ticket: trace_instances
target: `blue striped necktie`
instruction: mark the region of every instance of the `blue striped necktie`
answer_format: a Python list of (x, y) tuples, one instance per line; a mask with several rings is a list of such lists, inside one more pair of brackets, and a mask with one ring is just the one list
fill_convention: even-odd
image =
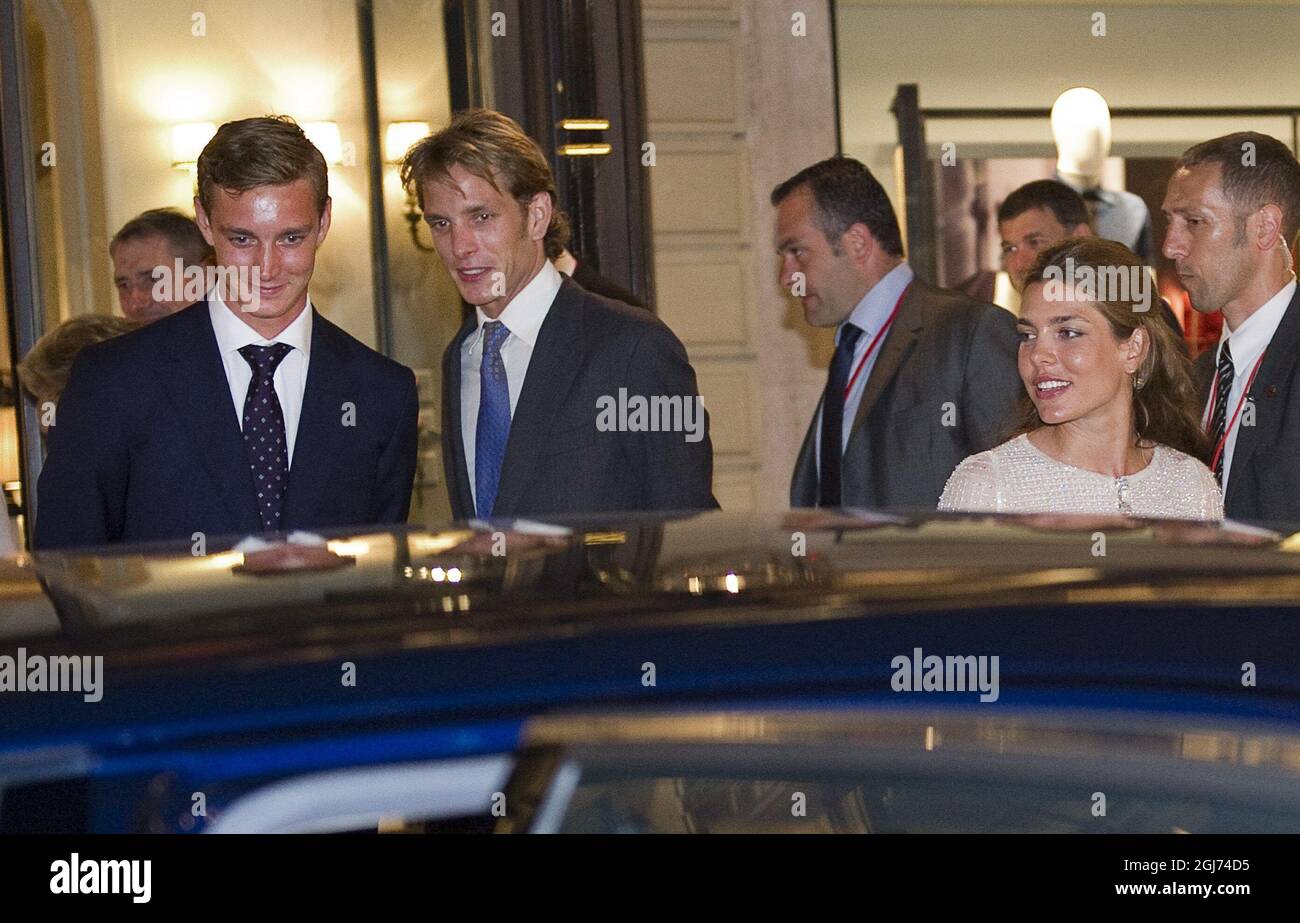
[(511, 412), (507, 376), (500, 349), (510, 332), (500, 321), (488, 321), (483, 328), (483, 350), (480, 371), (480, 388), (475, 447), (475, 495), (477, 516), (484, 519), (491, 516), (497, 495), (511, 422)]

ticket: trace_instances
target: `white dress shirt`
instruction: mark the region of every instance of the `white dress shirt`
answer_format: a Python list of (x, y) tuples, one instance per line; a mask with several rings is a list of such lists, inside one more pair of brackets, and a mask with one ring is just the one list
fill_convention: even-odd
[[(1297, 288), (1297, 283), (1294, 277), (1283, 288), (1253, 313), (1235, 330), (1229, 330), (1226, 320), (1215, 353), (1216, 370), (1223, 343), (1228, 341), (1233, 363), (1233, 381), (1227, 403), (1228, 430), (1223, 455), (1223, 491), (1226, 496), (1237, 436), (1245, 410), (1233, 421), (1232, 416), (1242, 398), (1243, 393), (1253, 370), (1274, 335)], [(1208, 429), (1209, 399), (1203, 415)]]
[(313, 308), (309, 298), (303, 311), (288, 327), (271, 340), (265, 339), (231, 310), (214, 290), (207, 295), (211, 321), (238, 420), (242, 431), (244, 404), (252, 379), (252, 368), (237, 350), (246, 345), (268, 346), (277, 343), (284, 343), (294, 347), (277, 366), (273, 379), (274, 388), (283, 412), (289, 465), (291, 470), (309, 365)]
[[(512, 420), (517, 405), (539, 331), (562, 284), (562, 276), (550, 261), (546, 261), (540, 271), (508, 304), (496, 319), (504, 324), (509, 333), (500, 350), (506, 372)], [(491, 319), (476, 307), (477, 329), (463, 341), (461, 353), (461, 424), (467, 473), (474, 502), (478, 503), (475, 472), (477, 421), (480, 398), (480, 373), (483, 351), (483, 325)]]
[[(914, 274), (909, 265), (903, 261), (872, 287), (855, 307), (844, 323), (852, 323), (863, 331), (855, 344), (853, 359), (849, 374), (856, 370), (870, 344), (887, 321), (903, 293), (913, 280)], [(845, 400), (842, 423), (841, 453), (847, 446), (868, 379), (883, 348), (883, 338), (861, 369)], [(815, 458), (820, 472), (821, 435), (821, 410), (819, 406), (815, 423)], [(844, 327), (842, 322), (835, 333), (837, 346)]]

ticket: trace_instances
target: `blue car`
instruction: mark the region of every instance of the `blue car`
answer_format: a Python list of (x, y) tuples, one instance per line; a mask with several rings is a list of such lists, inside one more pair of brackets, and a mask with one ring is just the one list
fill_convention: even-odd
[(10, 562), (3, 570), (0, 658), (0, 832), (689, 831), (912, 831), (1255, 832), (1300, 830), (1300, 538), (1241, 526), (1050, 516), (885, 516), (862, 512), (799, 511), (757, 517), (727, 513), (377, 531), (195, 554), (191, 545), (94, 549)]

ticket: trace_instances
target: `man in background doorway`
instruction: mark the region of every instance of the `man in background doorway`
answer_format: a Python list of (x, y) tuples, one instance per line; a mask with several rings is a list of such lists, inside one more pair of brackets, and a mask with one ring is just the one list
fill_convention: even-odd
[(177, 209), (159, 208), (146, 211), (128, 221), (112, 238), (108, 249), (113, 263), (114, 283), (123, 315), (131, 321), (149, 323), (187, 307), (194, 299), (184, 298), (184, 286), (177, 284), (183, 277), (180, 273), (167, 288), (173, 291), (173, 298), (156, 298), (159, 268), (174, 274), (177, 260), (181, 261), (182, 273), (190, 267), (205, 267), (213, 264), (213, 248), (208, 245), (195, 221)]
[[(1023, 293), (1027, 274), (1041, 252), (1070, 237), (1077, 236), (1094, 236), (1089, 223), (1089, 212), (1083, 197), (1071, 187), (1056, 180), (1044, 179), (1030, 182), (1011, 192), (998, 208), (998, 224), (1001, 237), (1002, 262), (1017, 293)], [(1158, 309), (1161, 319), (1175, 332), (1184, 355), (1189, 354), (1181, 325), (1167, 301), (1160, 297)]]

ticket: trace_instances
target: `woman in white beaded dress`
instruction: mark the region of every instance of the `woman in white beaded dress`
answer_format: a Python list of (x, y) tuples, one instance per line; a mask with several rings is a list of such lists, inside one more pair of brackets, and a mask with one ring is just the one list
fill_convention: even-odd
[(1019, 319), (1019, 370), (1026, 392), (1010, 441), (964, 460), (949, 477), (938, 509), (961, 511), (1123, 514), (1135, 517), (1210, 520), (1223, 518), (1222, 493), (1204, 462), (1209, 446), (1200, 424), (1190, 362), (1178, 349), (1176, 335), (1160, 317), (1154, 282), (1137, 257), (1121, 244), (1095, 237), (1075, 237), (1042, 253), (1028, 276)]

